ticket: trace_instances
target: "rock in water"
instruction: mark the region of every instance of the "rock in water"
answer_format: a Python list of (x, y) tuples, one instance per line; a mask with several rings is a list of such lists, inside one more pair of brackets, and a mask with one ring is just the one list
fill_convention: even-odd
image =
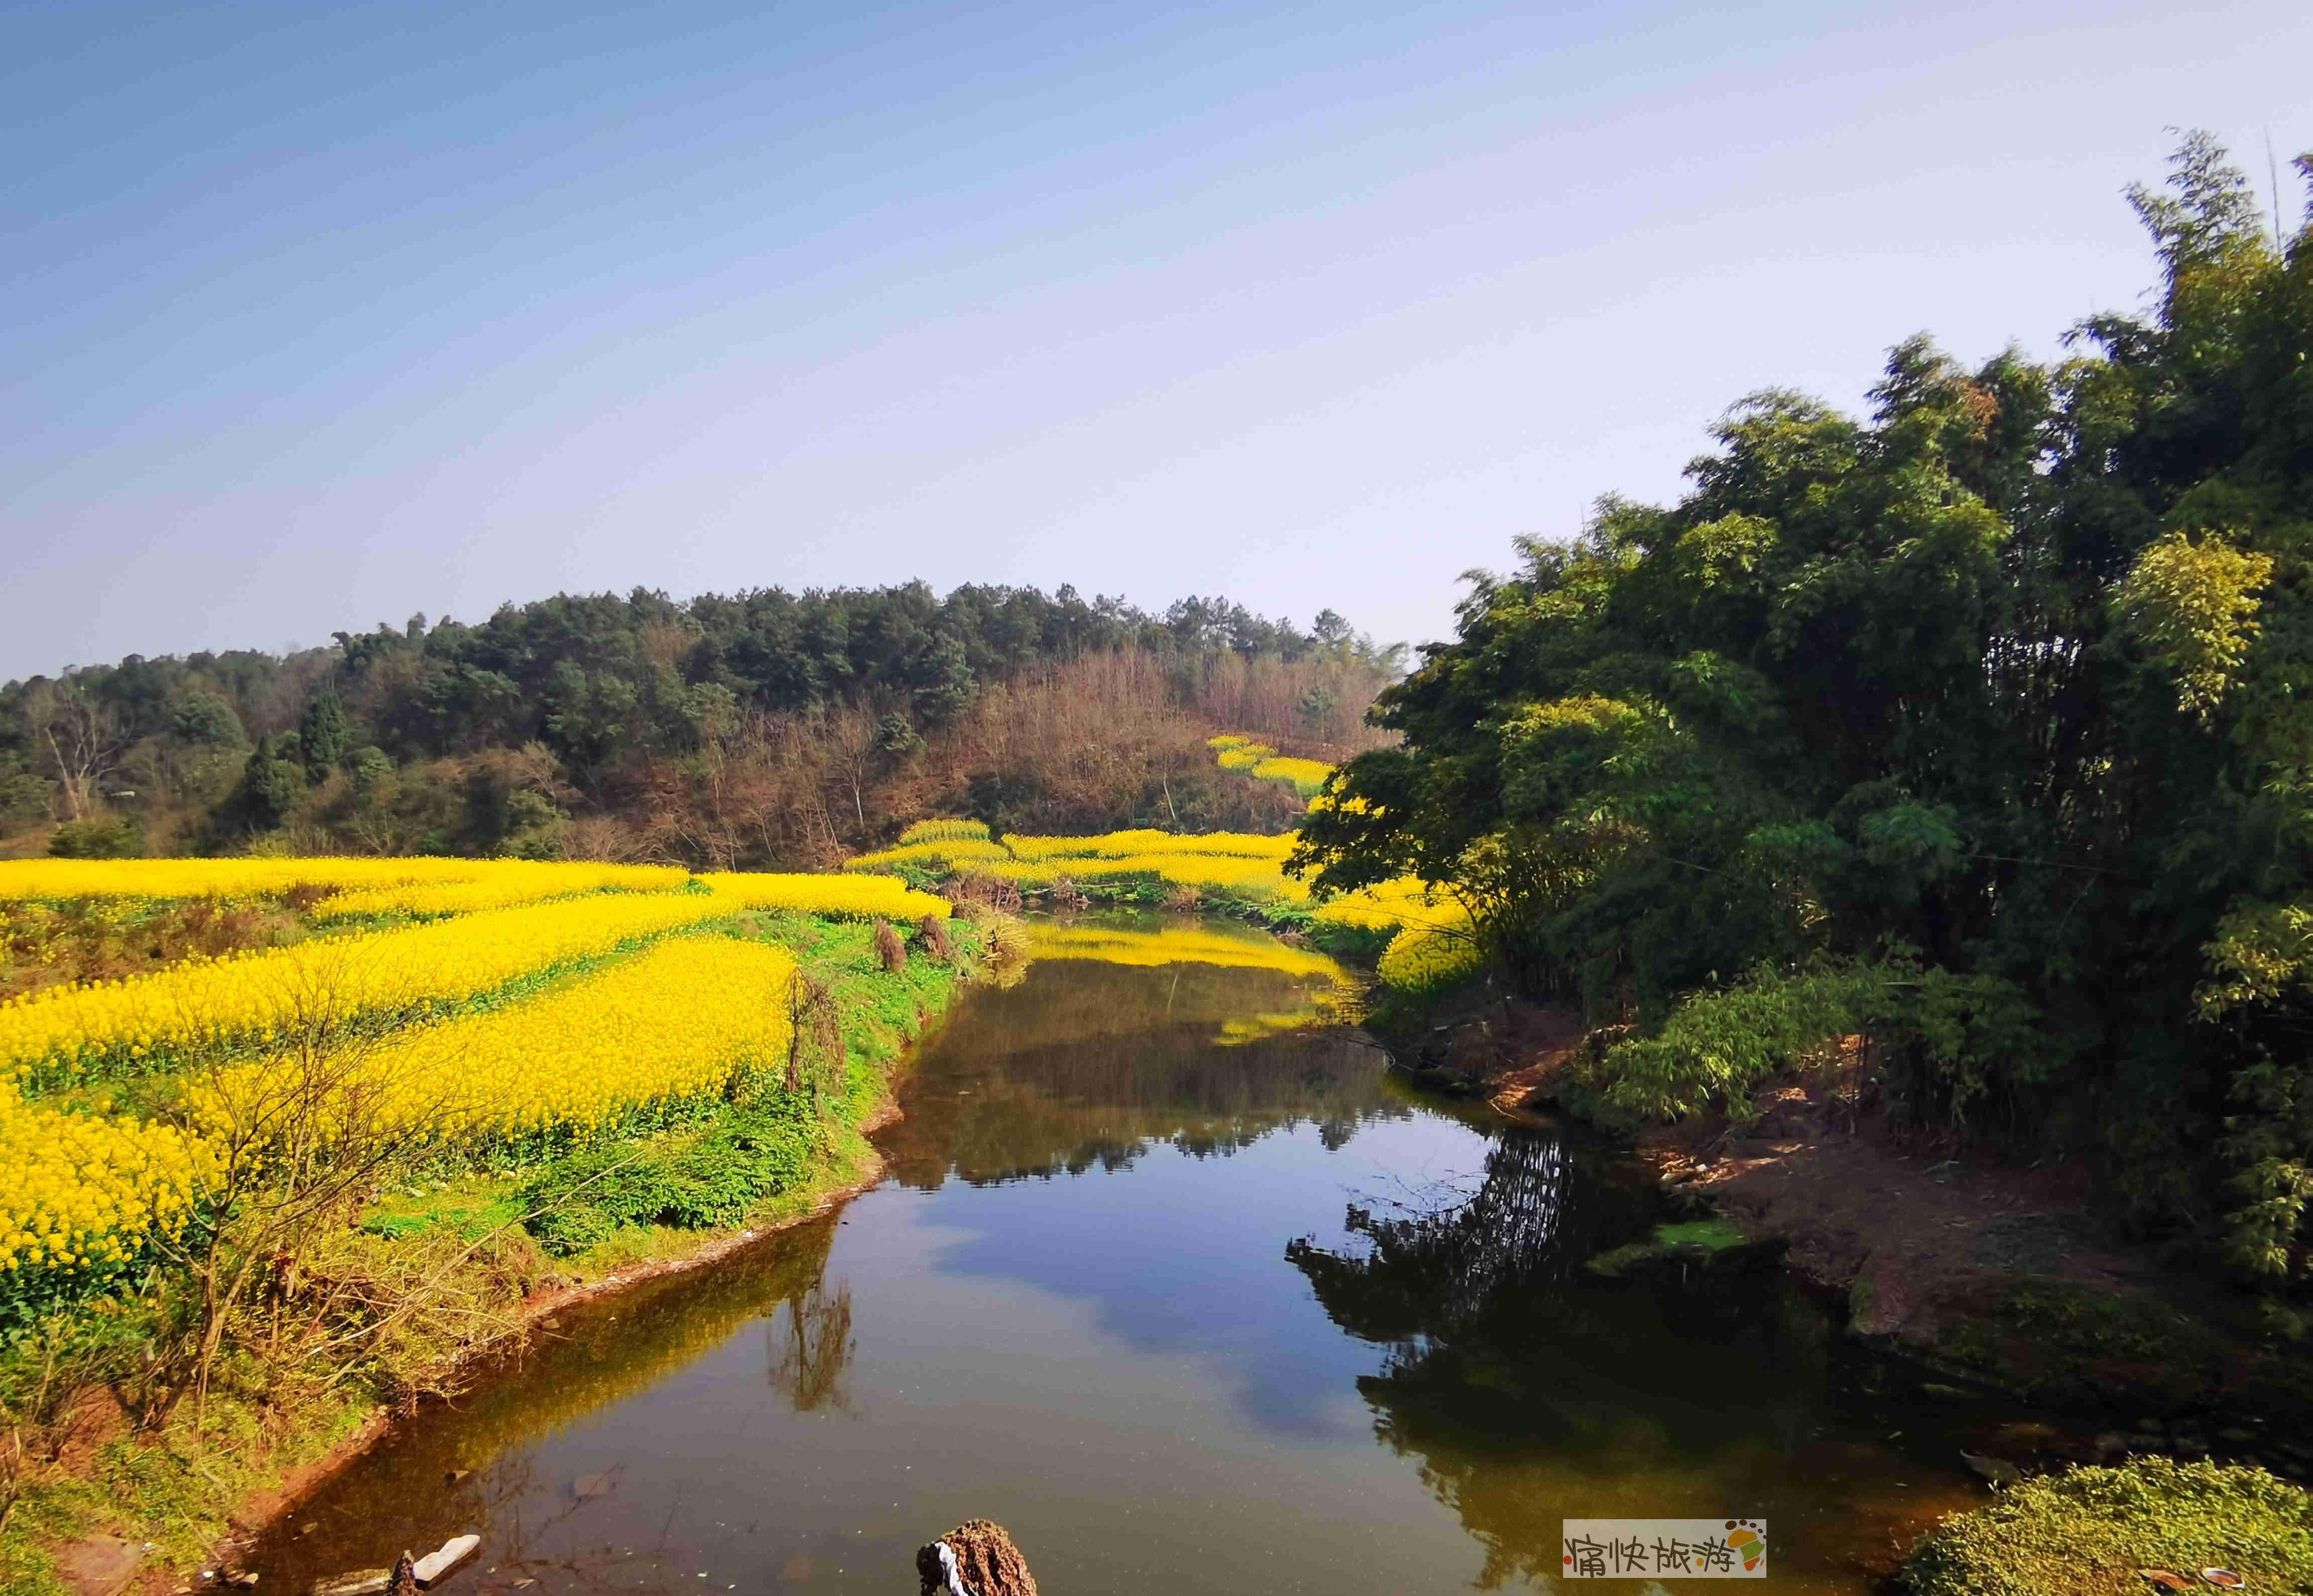
[(417, 1583), (421, 1587), (430, 1586), (473, 1553), (479, 1545), (479, 1535), (469, 1534), (454, 1538), (433, 1553), (417, 1561), (413, 1570)]
[(2015, 1465), (2003, 1460), (1961, 1451), (1960, 1456), (1966, 1465), (1995, 1488), (2001, 1488), (2022, 1483), (2024, 1477), (2021, 1470)]
[(921, 1548), (916, 1557), (922, 1596), (1039, 1596), (1037, 1585), (1018, 1549), (1004, 1528), (987, 1520), (972, 1520), (956, 1527), (938, 1540)]

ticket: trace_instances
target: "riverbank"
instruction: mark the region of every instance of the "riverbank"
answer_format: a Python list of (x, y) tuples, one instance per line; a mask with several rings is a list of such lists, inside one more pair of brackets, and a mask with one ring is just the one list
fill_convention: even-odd
[[(2270, 1334), (2248, 1295), (2116, 1235), (2096, 1210), (2088, 1174), (2077, 1162), (2049, 1161), (2020, 1169), (1953, 1139), (1904, 1129), (1871, 1108), (1852, 1068), (1781, 1077), (1756, 1093), (1757, 1117), (1741, 1124), (1717, 1111), (1639, 1131), (1631, 1143), (1680, 1215), (1728, 1221), (1746, 1239), (1778, 1247), (1794, 1276), (1844, 1302), (1846, 1332), (1884, 1355), (1894, 1378), (1934, 1400), (2004, 1400), (2073, 1416), (2078, 1426), (2017, 1425), (2001, 1448), (2004, 1460), (2027, 1470), (2152, 1453), (2259, 1465), (2300, 1480), (2313, 1479), (2313, 1352)], [(1400, 1030), (1394, 1042), (1420, 1082), (1457, 1095), (1482, 1095), (1502, 1109), (1581, 1115), (1587, 1097), (1572, 1076), (1585, 1043), (1579, 1018), (1562, 1010), (1468, 998)]]
[[(48, 1331), (88, 1361), (89, 1377), (38, 1430), (20, 1422), (0, 1547), (0, 1587), (29, 1596), (104, 1596), (128, 1590), (158, 1593), (232, 1578), (237, 1549), (427, 1406), (473, 1388), (557, 1332), (557, 1315), (587, 1302), (718, 1261), (818, 1215), (877, 1180), (883, 1167), (866, 1136), (897, 1112), (890, 1082), (899, 1057), (945, 1009), (981, 951), (981, 931), (961, 921), (948, 926), (944, 955), (921, 935), (893, 963), (868, 925), (746, 913), (725, 933), (786, 948), (814, 985), (841, 1040), (835, 1092), (814, 1084), (800, 1118), (784, 1096), (749, 1099), (536, 1163), (467, 1170), (419, 1163), (404, 1183), (372, 1193), (327, 1257), (307, 1261), (307, 1274), (426, 1296), (400, 1325), (383, 1307), (383, 1331), (346, 1368), (297, 1366), (268, 1359), (261, 1329), (227, 1349), (207, 1399), (178, 1403), (155, 1425), (139, 1415), (136, 1390), (110, 1342), (163, 1332), (143, 1301), (100, 1299)], [(678, 1223), (634, 1223), (666, 1189), (678, 1193)], [(577, 1171), (546, 1206), (536, 1195), (564, 1167)]]
[[(493, 1378), (517, 1365), (542, 1337), (559, 1333), (558, 1314), (650, 1284), (722, 1263), (784, 1232), (818, 1218), (877, 1185), (884, 1176), (884, 1161), (870, 1144), (855, 1156), (833, 1162), (807, 1188), (773, 1200), (746, 1224), (729, 1232), (687, 1232), (655, 1226), (646, 1241), (656, 1256), (614, 1266), (599, 1276), (587, 1276), (582, 1258), (565, 1284), (542, 1285), (513, 1310), (514, 1330), (505, 1342), (445, 1364), (438, 1372), (470, 1383)], [(419, 1410), (379, 1405), (369, 1408), (357, 1427), (272, 1483), (246, 1492), (230, 1509), (223, 1535), (204, 1548), (199, 1567), (158, 1565), (139, 1569), (132, 1581), (107, 1587), (89, 1582), (70, 1581), (75, 1596), (107, 1596), (128, 1590), (152, 1596), (205, 1583), (232, 1584), (242, 1552), (341, 1474), (388, 1441)], [(897, 1107), (887, 1097), (884, 1113), (857, 1127), (863, 1138), (897, 1118)]]

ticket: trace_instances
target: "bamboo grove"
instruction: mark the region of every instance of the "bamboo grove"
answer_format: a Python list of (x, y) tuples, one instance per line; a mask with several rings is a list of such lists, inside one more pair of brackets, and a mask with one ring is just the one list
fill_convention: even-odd
[(1790, 391), (1758, 393), (1731, 409), (1675, 505), (1605, 500), (1578, 539), (1521, 542), (1517, 573), (1473, 582), (1457, 627), (1375, 711), (1403, 743), (1347, 762), (1292, 856), (1326, 890), (1415, 877), (1473, 903), (1491, 962), (1526, 992), (1583, 1004), (1604, 1046), (1593, 1084), (1608, 1105), (1642, 1117), (1746, 1105), (1752, 1086), (1837, 1037), (1867, 1037), (1878, 1090), (1899, 1118), (2094, 1161), (2118, 1212), (2194, 1250), (2213, 1235), (2242, 1274), (2300, 1300), (2313, 1266), (2313, 216), (2285, 238), (2223, 151), (2197, 135), (2181, 145), (2166, 186), (2131, 190), (2163, 269), (2146, 313), (2098, 315), (2071, 330), (2068, 357), (2043, 365), (2011, 349), (1970, 370), (1919, 337), (1895, 348), (1863, 421)]

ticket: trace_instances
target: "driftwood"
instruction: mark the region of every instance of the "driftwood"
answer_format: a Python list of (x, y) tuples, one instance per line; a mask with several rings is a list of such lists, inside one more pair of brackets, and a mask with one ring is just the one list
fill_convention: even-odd
[(1016, 1546), (1002, 1527), (989, 1521), (977, 1519), (966, 1521), (918, 1551), (916, 1562), (920, 1582), (920, 1596), (1038, 1596), (1038, 1587)]

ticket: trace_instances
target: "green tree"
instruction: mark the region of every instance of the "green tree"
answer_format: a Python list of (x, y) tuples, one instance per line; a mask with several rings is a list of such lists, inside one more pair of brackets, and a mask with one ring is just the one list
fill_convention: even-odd
[(294, 735), (259, 740), (246, 760), (241, 779), (227, 802), (227, 812), (241, 829), (250, 831), (271, 831), (285, 823), (296, 811), (307, 790), (307, 771)]
[(354, 728), (341, 699), (334, 691), (323, 690), (308, 704), (301, 718), (297, 734), (298, 748), (309, 781), (319, 782), (331, 771), (354, 744)]
[(171, 730), (177, 741), (189, 747), (229, 749), (243, 746), (246, 741), (243, 726), (233, 706), (218, 694), (203, 690), (189, 691), (179, 701), (171, 717)]
[(2126, 1213), (2172, 1223), (2229, 1216), (2238, 1263), (2268, 1276), (2303, 1277), (2313, 1183), (2313, 1091), (2300, 1065), (2313, 1031), (2313, 227), (2275, 250), (2223, 152), (2198, 135), (2181, 146), (2164, 190), (2132, 192), (2164, 267), (2152, 313), (2094, 318), (2074, 331), (2081, 353), (2051, 366), (2007, 352), (1968, 370), (1919, 337), (1895, 348), (1862, 421), (1782, 390), (1756, 395), (1730, 410), (1675, 506), (1605, 500), (1576, 540), (1521, 540), (1516, 573), (1473, 579), (1456, 638), (1376, 705), (1403, 744), (1351, 760), (1306, 828), (1297, 859), (1328, 890), (1413, 873), (1464, 899), (1502, 976), (1629, 1030), (1605, 1056), (1599, 1088), (1631, 1111), (1682, 1113), (1714, 1099), (1739, 1107), (1750, 1083), (1835, 1036), (1865, 1029), (1881, 1042), (1887, 1087), (1904, 1113), (2039, 1140), (2087, 1130)]

